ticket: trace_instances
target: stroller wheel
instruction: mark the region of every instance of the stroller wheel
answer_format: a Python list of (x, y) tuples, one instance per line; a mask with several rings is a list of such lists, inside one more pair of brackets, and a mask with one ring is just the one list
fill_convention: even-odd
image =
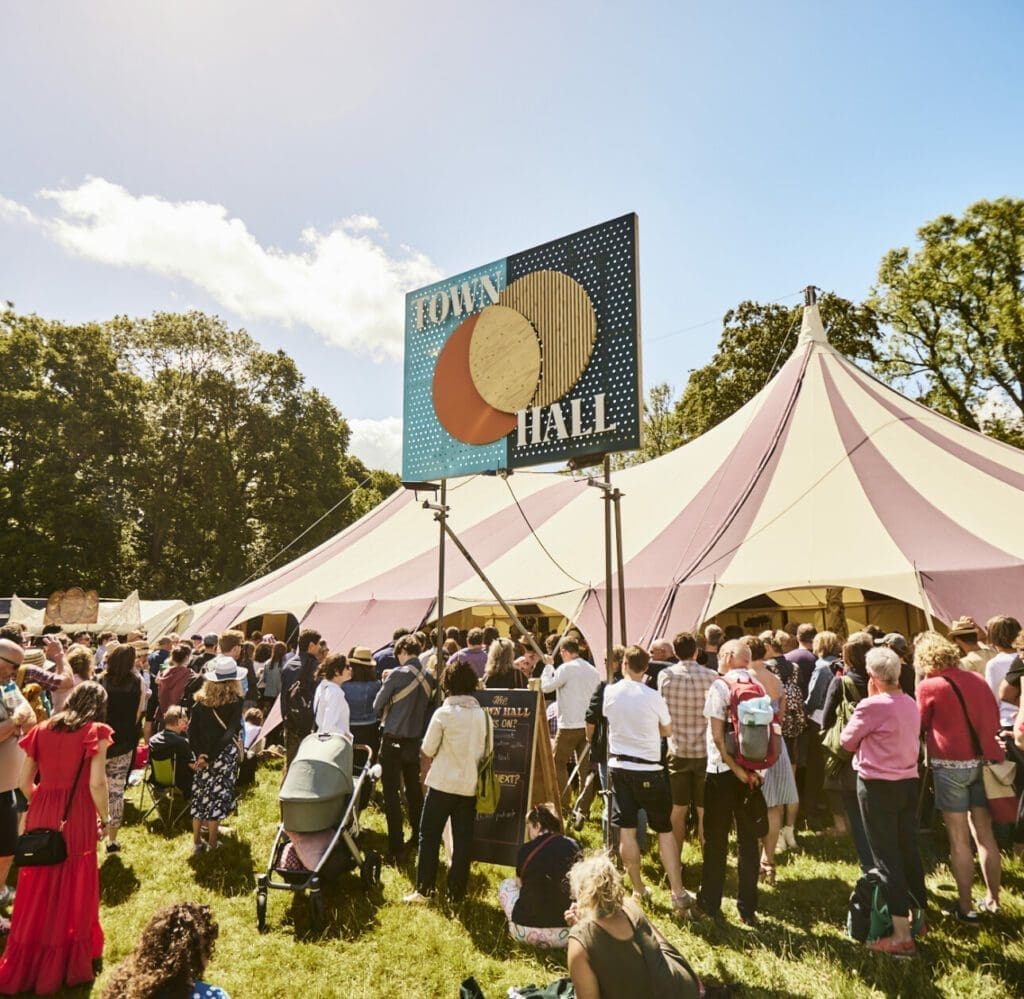
[(267, 894), (265, 890), (258, 890), (256, 896), (257, 927), (259, 932), (265, 932), (266, 928), (267, 902)]
[(309, 895), (309, 915), (312, 932), (319, 934), (323, 931), (325, 923), (325, 905), (323, 897), (319, 890), (312, 890)]
[(381, 877), (382, 859), (379, 853), (375, 851), (368, 851), (364, 857), (360, 872), (361, 881), (364, 888), (369, 889), (376, 887), (380, 884)]

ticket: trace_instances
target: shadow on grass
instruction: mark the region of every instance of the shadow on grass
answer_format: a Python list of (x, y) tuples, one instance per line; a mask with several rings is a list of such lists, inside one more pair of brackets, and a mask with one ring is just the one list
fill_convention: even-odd
[(128, 900), (138, 889), (141, 883), (132, 867), (124, 865), (121, 855), (115, 854), (106, 857), (99, 870), (100, 886), (100, 898), (103, 905), (113, 907), (121, 904)]
[(250, 844), (231, 835), (222, 834), (219, 838), (220, 847), (215, 851), (200, 853), (189, 858), (188, 863), (193, 870), (196, 883), (226, 897), (233, 897), (253, 891), (255, 887), (253, 860)]

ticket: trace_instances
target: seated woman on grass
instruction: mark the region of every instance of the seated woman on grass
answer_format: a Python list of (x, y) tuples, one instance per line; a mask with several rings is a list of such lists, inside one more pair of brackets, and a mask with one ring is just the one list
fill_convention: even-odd
[(571, 926), (568, 945), (568, 967), (577, 999), (625, 996), (694, 998), (704, 994), (700, 981), (682, 956), (647, 919), (632, 900), (626, 902), (622, 877), (608, 856), (602, 853), (578, 862), (569, 873), (570, 890), (576, 901), (564, 915)]
[(499, 890), (499, 900), (508, 920), (510, 933), (517, 941), (540, 948), (563, 948), (567, 946), (569, 933), (564, 914), (570, 907), (568, 872), (581, 855), (580, 846), (575, 840), (562, 834), (562, 825), (552, 804), (544, 803), (532, 807), (525, 823), (530, 840), (519, 849), (516, 867), (516, 877), (502, 880)]

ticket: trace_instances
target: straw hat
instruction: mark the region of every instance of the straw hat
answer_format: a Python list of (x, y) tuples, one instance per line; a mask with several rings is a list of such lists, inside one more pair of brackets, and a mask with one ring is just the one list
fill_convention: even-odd
[(358, 646), (354, 648), (351, 654), (347, 657), (350, 665), (374, 666), (371, 650), (367, 647)]
[(964, 616), (957, 619), (950, 628), (948, 634), (950, 638), (963, 637), (970, 635), (977, 639), (977, 624), (969, 618)]
[(24, 649), (23, 665), (44, 668), (46, 660), (42, 649), (34, 648)]

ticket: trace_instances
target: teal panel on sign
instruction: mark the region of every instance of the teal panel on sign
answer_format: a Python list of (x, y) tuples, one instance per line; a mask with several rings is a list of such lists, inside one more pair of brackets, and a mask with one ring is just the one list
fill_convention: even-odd
[[(506, 261), (502, 259), (418, 290), (406, 296), (404, 380), (405, 384), (402, 477), (404, 481), (426, 481), (504, 468), (508, 463), (508, 440), (504, 437), (488, 445), (466, 444), (452, 437), (438, 421), (433, 405), (433, 379), (438, 356), (453, 331), (470, 315), (491, 302), (482, 280), (486, 277), (495, 291), (500, 292), (506, 287)], [(463, 287), (469, 287), (472, 304), (465, 302)], [(445, 387), (452, 392), (460, 391), (459, 384)]]

